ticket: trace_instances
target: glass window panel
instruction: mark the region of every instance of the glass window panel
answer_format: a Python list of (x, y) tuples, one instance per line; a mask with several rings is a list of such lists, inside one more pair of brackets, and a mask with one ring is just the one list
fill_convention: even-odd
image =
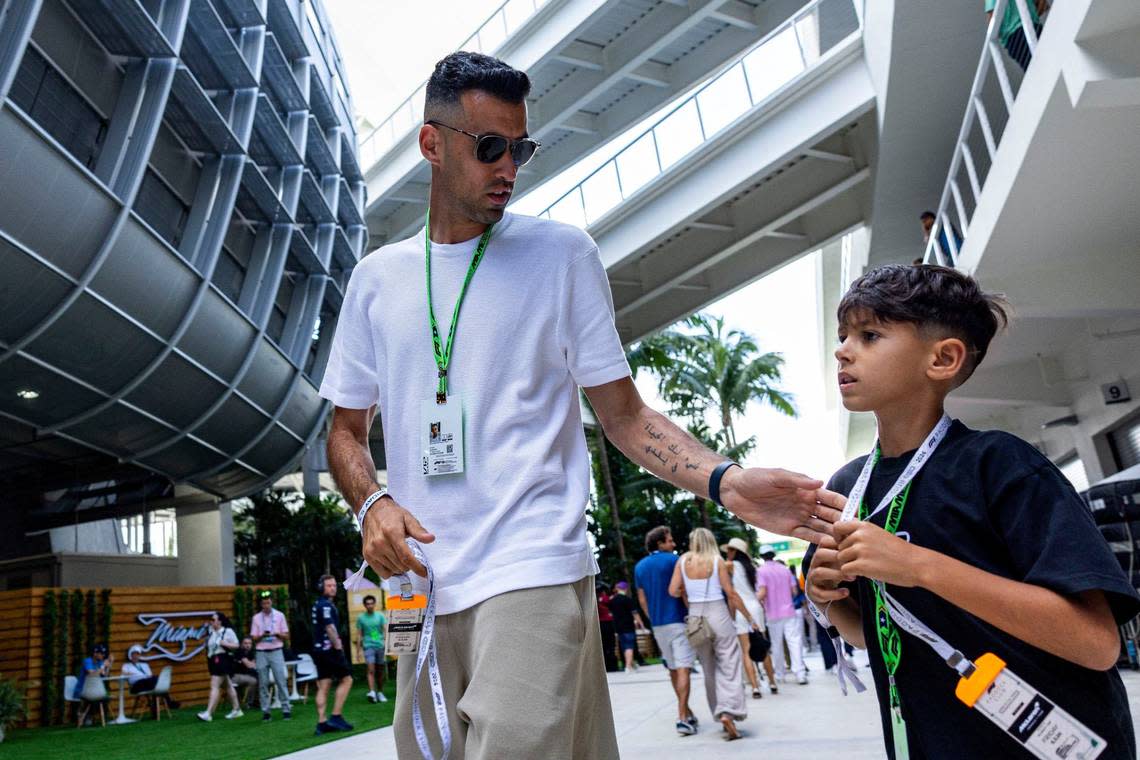
[(509, 0), (503, 10), (505, 14), (507, 21), (508, 34), (512, 34), (533, 15), (535, 8), (533, 0)]
[(599, 171), (582, 183), (582, 193), (584, 201), (587, 221), (594, 222), (622, 201), (622, 197), (619, 186), (616, 164), (610, 160)]
[(660, 173), (654, 142), (654, 136), (651, 131), (633, 143), (617, 156), (616, 161), (617, 167), (620, 174), (623, 197), (627, 198), (655, 177)]
[(663, 169), (667, 169), (703, 142), (699, 118), (695, 101), (690, 100), (654, 128), (661, 162)]
[(807, 66), (812, 64), (820, 57), (821, 51), (818, 9), (802, 17), (796, 21), (795, 26)]
[(697, 99), (706, 136), (711, 137), (748, 110), (750, 105), (742, 67), (738, 64), (720, 76), (698, 94)]
[(479, 37), (480, 43), (484, 52), (490, 53), (496, 50), (507, 36), (507, 32), (505, 26), (505, 17), (503, 13), (499, 12), (489, 19), (479, 31)]
[(580, 190), (576, 189), (556, 203), (549, 209), (550, 217), (555, 220), (585, 228), (586, 220)]
[(795, 33), (791, 27), (774, 37), (744, 58), (744, 64), (754, 104), (760, 102), (803, 70), (803, 66)]

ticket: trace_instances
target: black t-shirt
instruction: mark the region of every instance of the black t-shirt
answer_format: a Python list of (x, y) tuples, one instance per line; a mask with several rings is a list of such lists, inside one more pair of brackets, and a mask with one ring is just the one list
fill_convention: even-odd
[(329, 650), (333, 647), (328, 635), (327, 628), (330, 622), (339, 635), (339, 617), (335, 604), (327, 597), (321, 596), (312, 607), (311, 620), (313, 631), (313, 650)]
[(610, 598), (609, 605), (613, 618), (615, 629), (618, 633), (635, 633), (633, 615), (636, 609), (636, 605), (630, 597), (625, 594), (616, 593)]
[(243, 664), (242, 660), (245, 659), (255, 661), (256, 656), (254, 650), (240, 646), (234, 653), (234, 673), (240, 675), (256, 675), (256, 670)]
[[(897, 532), (915, 543), (994, 574), (1069, 595), (1102, 589), (1118, 622), (1128, 621), (1140, 611), (1140, 601), (1080, 498), (1053, 464), (1022, 440), (1000, 431), (973, 431), (957, 421), (914, 481)], [(893, 597), (970, 659), (992, 651), (1014, 672), (1105, 739), (1108, 746), (1101, 758), (1136, 758), (1136, 742), (1125, 689), (1115, 669), (1105, 672), (1090, 670), (1043, 651), (1001, 631), (924, 589), (887, 586)], [(1016, 742), (981, 714), (975, 714), (954, 696), (958, 675), (926, 644), (900, 629), (902, 654), (896, 677), (912, 760), (1007, 758), (1017, 756)], [(881, 713), (882, 727), (889, 756), (894, 759), (887, 695), (889, 686), (874, 627), (874, 597), (871, 582), (858, 578), (855, 585)], [(909, 462), (911, 452), (896, 458), (884, 458), (875, 466), (864, 501), (873, 510)], [(846, 495), (851, 489), (867, 457), (860, 457), (837, 472), (826, 487)], [(871, 520), (882, 527), (888, 510), (884, 509)]]

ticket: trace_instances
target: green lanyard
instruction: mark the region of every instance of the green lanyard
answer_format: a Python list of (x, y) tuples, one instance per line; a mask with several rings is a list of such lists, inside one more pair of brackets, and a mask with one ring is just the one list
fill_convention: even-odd
[(447, 400), (447, 376), (460, 309), (469, 284), (485, 253), (494, 225), (489, 225), (483, 234), (475, 251), (456, 301), (446, 344), (442, 343), (434, 312), (432, 296), (431, 263), (430, 208), (425, 219), (425, 260), (429, 317), (432, 334), (434, 359), (438, 369), (439, 382), (436, 394), (437, 404), (445, 404)]
[[(901, 717), (901, 700), (895, 680), (895, 675), (901, 660), (901, 636), (897, 627), (892, 621), (884, 598), (882, 584), (873, 581), (872, 586), (875, 598), (876, 634), (884, 664), (888, 674), (889, 690), (889, 704), (892, 714), (896, 760), (903, 760), (909, 756), (905, 738), (905, 726)], [(897, 533), (912, 483), (908, 483), (904, 489), (893, 499), (887, 511), (884, 529), (893, 535)], [(866, 519), (867, 507), (865, 500), (860, 505), (860, 519)], [(873, 466), (881, 455), (877, 447), (873, 455)]]

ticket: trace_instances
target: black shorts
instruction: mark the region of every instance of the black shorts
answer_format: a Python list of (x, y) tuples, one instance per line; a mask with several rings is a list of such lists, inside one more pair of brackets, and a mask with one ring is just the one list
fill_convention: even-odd
[(208, 671), (211, 676), (228, 676), (232, 674), (233, 668), (233, 660), (228, 654), (219, 654), (208, 658), (207, 662), (208, 666)]
[(313, 660), (316, 667), (319, 680), (330, 679), (338, 681), (351, 675), (351, 669), (346, 660), (342, 650), (314, 650), (312, 654)]

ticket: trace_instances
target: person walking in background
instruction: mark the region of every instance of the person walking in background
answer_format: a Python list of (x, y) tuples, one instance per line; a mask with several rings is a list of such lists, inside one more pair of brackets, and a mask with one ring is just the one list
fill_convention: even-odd
[[(233, 653), (233, 672), (230, 678), (235, 687), (239, 692), (239, 700), (242, 705), (243, 709), (252, 709), (254, 697), (258, 692), (259, 679), (257, 674), (256, 653), (252, 638), (247, 636), (241, 640), (240, 647)], [(240, 691), (244, 687), (244, 694)]]
[(721, 547), (725, 552), (733, 587), (751, 616), (755, 626), (749, 624), (748, 620), (741, 612), (737, 611), (734, 618), (735, 628), (742, 650), (742, 656), (745, 675), (751, 685), (753, 698), (758, 699), (762, 697), (757, 670), (749, 654), (750, 648), (749, 634), (754, 630), (762, 630), (766, 626), (763, 608), (756, 594), (756, 568), (750, 557), (747, 545), (743, 539), (735, 537)]
[(272, 697), (270, 691), (271, 675), (284, 720), (291, 719), (291, 704), (288, 693), (284, 649), (290, 638), (287, 622), (283, 613), (273, 608), (272, 593), (269, 589), (263, 589), (258, 593), (260, 609), (251, 621), (250, 635), (256, 647), (256, 661), (259, 686), (259, 699), (263, 722), (271, 720)]
[(729, 740), (741, 738), (734, 722), (747, 717), (741, 673), (743, 657), (730, 609), (741, 613), (753, 629), (757, 623), (733, 587), (727, 566), (721, 559), (713, 533), (705, 528), (696, 528), (689, 534), (689, 549), (676, 564), (668, 593), (686, 599), (690, 618), (703, 618), (703, 635), (698, 637), (689, 632), (690, 640), (705, 667), (706, 696), (714, 718), (721, 721)]
[(757, 572), (757, 593), (764, 606), (771, 643), (775, 674), (778, 681), (783, 681), (786, 671), (784, 647), (786, 641), (793, 671), (800, 686), (807, 683), (806, 669), (803, 660), (803, 622), (796, 614), (793, 599), (799, 592), (798, 584), (789, 569), (775, 559), (775, 553), (769, 549), (762, 554), (764, 563)]
[(629, 595), (629, 583), (623, 580), (615, 583), (615, 592), (609, 599), (609, 607), (613, 617), (614, 628), (618, 638), (618, 643), (624, 662), (624, 667), (627, 672), (631, 672), (635, 670), (634, 658), (637, 647), (637, 629), (643, 626), (635, 603)]
[(695, 662), (695, 655), (685, 633), (686, 608), (682, 600), (670, 594), (669, 589), (678, 558), (674, 552), (675, 542), (668, 527), (656, 526), (647, 533), (644, 543), (649, 554), (635, 565), (635, 579), (639, 601), (648, 616), (655, 641), (661, 653), (678, 701), (677, 732), (683, 736), (695, 734), (698, 728), (698, 720), (689, 707), (691, 672)]
[(210, 676), (210, 691), (206, 709), (197, 714), (198, 719), (207, 722), (212, 721), (212, 715), (220, 700), (223, 687), (233, 709), (224, 717), (228, 720), (240, 717), (244, 714), (240, 707), (236, 691), (230, 677), (233, 671), (233, 654), (239, 647), (239, 642), (227, 616), (220, 612), (213, 612), (208, 623), (210, 630), (208, 635), (206, 647), (208, 672)]
[[(351, 731), (354, 727), (343, 718), (342, 711), (353, 682), (350, 668), (345, 657), (344, 645), (339, 630), (339, 614), (333, 601), (336, 597), (338, 585), (335, 576), (325, 574), (321, 577), (318, 583), (320, 594), (311, 611), (313, 646), (312, 656), (317, 669), (317, 692), (315, 700), (318, 716), (316, 735), (337, 731)], [(327, 721), (325, 717), (329, 690), (333, 681), (337, 681), (332, 712)]]
[(595, 585), (600, 630), (603, 652), (603, 661), (606, 672), (615, 672), (619, 670), (616, 653), (617, 640), (613, 614), (610, 605), (611, 596), (609, 592), (609, 587), (603, 582), (599, 581)]
[(386, 617), (376, 609), (376, 596), (369, 594), (362, 599), (366, 610), (357, 617), (356, 626), (359, 635), (356, 642), (360, 658), (364, 660), (369, 689), (367, 697), (370, 702), (388, 702), (383, 692), (385, 673), (384, 630), (387, 623)]
[[(999, 39), (1009, 55), (1024, 71), (1031, 61), (1032, 55), (1024, 31), (1020, 14), (1014, 0), (1009, 0), (1006, 5), (1004, 15), (1000, 22)], [(1050, 6), (1049, 0), (1027, 0), (1026, 4), (1030, 15), (1030, 22), (1039, 38), (1042, 30), (1040, 16), (1047, 12)], [(991, 22), (997, 0), (985, 0), (984, 7), (987, 19), (987, 24)]]

